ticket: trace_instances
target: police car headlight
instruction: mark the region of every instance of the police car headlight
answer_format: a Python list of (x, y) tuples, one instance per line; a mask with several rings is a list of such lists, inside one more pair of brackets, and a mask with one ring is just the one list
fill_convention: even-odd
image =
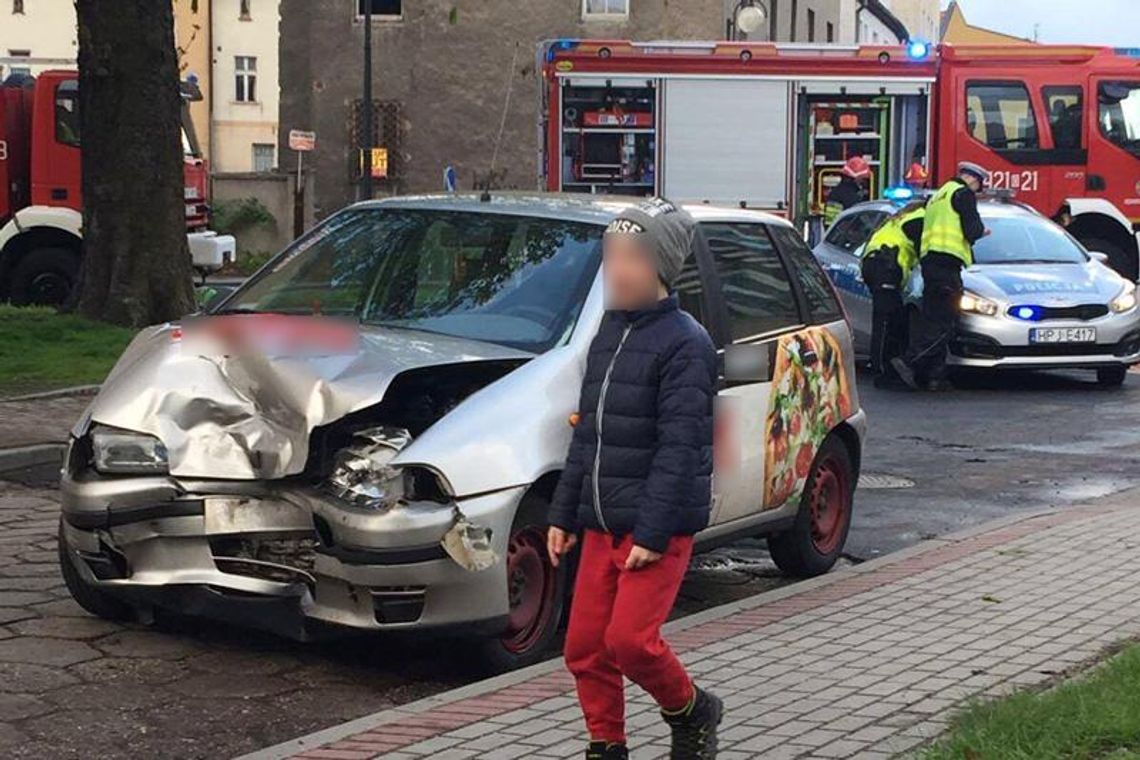
[(1000, 307), (996, 302), (970, 292), (966, 290), (963, 294), (960, 300), (960, 307), (963, 312), (967, 312), (979, 314), (987, 316), (995, 316), (1000, 312)]
[(101, 426), (95, 428), (91, 434), (92, 460), (96, 471), (107, 474), (165, 474), (168, 470), (168, 460), (167, 451), (163, 443), (155, 437), (146, 434)]
[(1109, 304), (1111, 311), (1118, 314), (1127, 312), (1135, 308), (1137, 304), (1136, 286), (1128, 283), (1121, 292)]

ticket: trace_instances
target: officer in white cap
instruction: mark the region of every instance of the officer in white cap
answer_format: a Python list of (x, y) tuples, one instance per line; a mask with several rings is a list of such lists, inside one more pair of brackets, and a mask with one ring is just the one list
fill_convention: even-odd
[(973, 244), (988, 233), (978, 213), (977, 194), (989, 182), (989, 173), (977, 163), (959, 162), (957, 175), (939, 188), (927, 203), (920, 249), (920, 260), (923, 279), (922, 322), (919, 334), (912, 337), (912, 346), (906, 358), (898, 357), (892, 360), (892, 365), (905, 383), (914, 388), (940, 389), (946, 385), (946, 355), (957, 323), (963, 290), (961, 270), (973, 263)]

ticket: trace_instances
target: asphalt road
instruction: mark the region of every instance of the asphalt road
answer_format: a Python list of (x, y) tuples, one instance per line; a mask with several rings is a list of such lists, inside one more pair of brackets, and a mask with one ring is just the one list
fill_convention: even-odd
[[(56, 493), (50, 487), (0, 483), (0, 758), (154, 757), (198, 758), (230, 756), (468, 682), (476, 676), (461, 650), (437, 641), (366, 637), (325, 644), (300, 645), (264, 635), (203, 622), (166, 620), (153, 627), (112, 624), (86, 616), (67, 596), (55, 563)], [(1140, 376), (1131, 375), (1122, 390), (1102, 390), (1077, 373), (980, 378), (968, 388), (937, 395), (886, 393), (862, 383), (860, 391), (872, 425), (864, 456), (865, 485), (857, 492), (855, 518), (845, 561), (856, 562), (1015, 511), (1085, 502), (1134, 483), (1140, 452), (1135, 444), (1140, 413)], [(681, 592), (679, 615), (783, 584), (760, 542), (753, 539), (698, 557)]]

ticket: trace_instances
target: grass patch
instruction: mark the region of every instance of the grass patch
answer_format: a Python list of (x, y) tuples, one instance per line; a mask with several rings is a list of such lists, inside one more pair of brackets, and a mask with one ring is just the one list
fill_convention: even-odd
[(977, 703), (969, 707), (955, 719), (948, 735), (920, 755), (925, 760), (960, 758), (966, 760), (1030, 760), (1114, 758), (1140, 758), (1140, 645), (1133, 644), (1087, 673), (1042, 692), (1023, 692), (992, 701)]
[(92, 321), (72, 314), (58, 314), (52, 308), (0, 306), (0, 398), (70, 386), (100, 383), (134, 335), (135, 330)]

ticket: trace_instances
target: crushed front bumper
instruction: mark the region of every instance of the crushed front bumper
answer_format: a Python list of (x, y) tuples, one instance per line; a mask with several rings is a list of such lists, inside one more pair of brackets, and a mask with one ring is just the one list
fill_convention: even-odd
[(168, 477), (106, 477), (64, 474), (62, 479), (63, 539), (84, 582), (143, 609), (157, 607), (263, 629), (303, 640), (332, 625), (368, 630), (463, 628), (465, 632), (497, 632), (504, 627), (509, 608), (505, 563), (508, 535), (523, 489), (514, 488), (458, 501), (459, 508), (470, 521), (492, 528), (492, 547), (500, 560), (481, 572), (466, 571), (446, 554), (439, 542), (454, 520), (450, 507), (434, 503), (413, 503), (382, 511), (356, 510), (308, 488), (253, 481), (184, 481)]

